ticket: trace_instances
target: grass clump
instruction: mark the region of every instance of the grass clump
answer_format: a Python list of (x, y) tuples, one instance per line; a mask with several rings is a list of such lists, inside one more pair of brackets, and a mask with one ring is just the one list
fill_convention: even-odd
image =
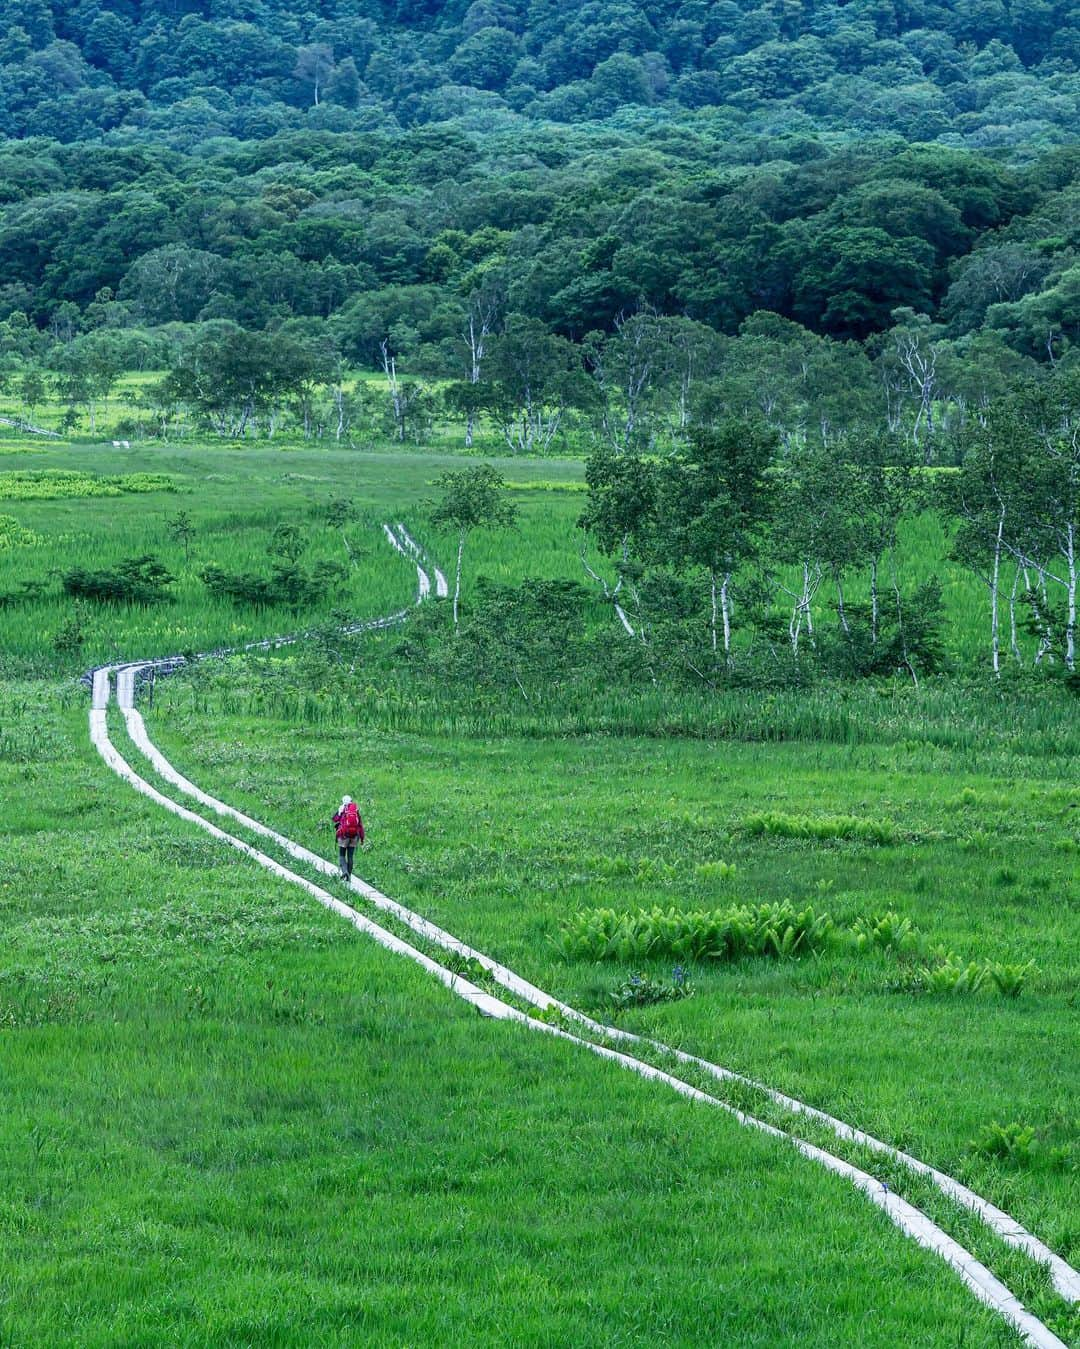
[(899, 830), (891, 821), (868, 819), (847, 815), (812, 817), (775, 811), (768, 811), (749, 815), (743, 821), (743, 828), (751, 836), (766, 836), (821, 840), (853, 840), (878, 844), (894, 844), (900, 840)]
[(572, 958), (627, 961), (651, 958), (664, 958), (727, 961), (747, 956), (787, 957), (825, 948), (834, 925), (828, 913), (816, 914), (811, 906), (799, 912), (788, 902), (714, 910), (681, 911), (673, 907), (666, 910), (660, 907), (621, 912), (608, 908), (579, 911), (563, 928), (560, 937), (563, 953)]
[(991, 981), (1002, 996), (1014, 998), (1019, 996), (1029, 979), (1038, 973), (1034, 960), (1023, 963), (987, 962), (986, 969)]
[(936, 955), (936, 963), (923, 965), (908, 973), (892, 987), (896, 991), (951, 996), (965, 996), (977, 993), (985, 987), (992, 987), (1003, 997), (1014, 999), (1018, 997), (1030, 980), (1038, 971), (1034, 961), (1019, 963), (973, 960), (966, 962), (954, 954), (938, 951)]
[(712, 860), (697, 864), (694, 869), (695, 878), (704, 881), (726, 881), (734, 878), (737, 871), (737, 865), (720, 860)]
[(1035, 1127), (1014, 1122), (1003, 1126), (995, 1121), (983, 1127), (976, 1138), (970, 1140), (969, 1149), (973, 1154), (989, 1159), (1003, 1160), (1019, 1166), (1029, 1165), (1033, 1159), (1037, 1143)]

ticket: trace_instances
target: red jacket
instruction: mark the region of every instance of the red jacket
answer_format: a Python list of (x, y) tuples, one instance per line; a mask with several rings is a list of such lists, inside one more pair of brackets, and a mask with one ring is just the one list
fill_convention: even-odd
[(338, 842), (344, 844), (351, 840), (359, 839), (361, 845), (364, 841), (364, 832), (363, 823), (357, 810), (358, 833), (347, 831), (343, 821), (345, 812), (341, 811), (334, 814), (332, 818), (333, 823), (337, 826), (336, 835)]

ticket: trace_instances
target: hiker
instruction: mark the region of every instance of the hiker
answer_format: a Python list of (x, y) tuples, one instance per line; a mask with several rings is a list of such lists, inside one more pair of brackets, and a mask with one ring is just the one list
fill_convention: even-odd
[(335, 825), (342, 879), (348, 882), (351, 878), (355, 847), (364, 842), (364, 827), (357, 807), (350, 796), (344, 796), (338, 811), (333, 815), (332, 820)]

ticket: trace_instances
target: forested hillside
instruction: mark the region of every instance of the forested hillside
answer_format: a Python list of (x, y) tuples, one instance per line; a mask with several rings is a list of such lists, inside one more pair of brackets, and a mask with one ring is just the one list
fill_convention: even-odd
[(281, 4), (194, 5), (6, 0), (0, 64), (0, 382), (25, 422), (49, 399), (67, 406), (66, 426), (96, 431), (96, 409), (123, 370), (172, 369), (171, 380), (149, 392), (133, 434), (168, 433), (178, 409), (223, 435), (273, 429), (289, 411), (306, 436), (359, 425), (346, 400), (343, 370), (360, 366), (385, 372), (387, 427), (400, 441), (423, 436), (437, 414), (504, 428), (513, 449), (542, 449), (578, 422), (644, 434), (648, 421), (625, 407), (629, 388), (642, 408), (663, 385), (665, 424), (681, 428), (723, 412), (764, 417), (786, 437), (828, 436), (860, 422), (906, 431), (917, 441), (957, 426), (1003, 389), (1065, 363), (1080, 334), (1080, 72), (1080, 28), (1069, 0), (962, 3), (617, 3), (327, 4), (298, 16)]
[(895, 133), (913, 140), (947, 139), (980, 147), (1062, 139), (1077, 118), (1080, 21), (1071, 0), (856, 0), (849, 4), (798, 0), (664, 0), (557, 4), (554, 0), (456, 0), (451, 4), (321, 0), (300, 12), (282, 0), (226, 2), (8, 0), (2, 7), (4, 79), (0, 92), (0, 126), (7, 134), (72, 140), (119, 128), (135, 138), (160, 137), (181, 148), (222, 135), (257, 140), (289, 128), (386, 130), (462, 117), (477, 124), (513, 125), (513, 116), (566, 123), (620, 117), (639, 109), (722, 109), (725, 126), (756, 125), (766, 135), (817, 128)]

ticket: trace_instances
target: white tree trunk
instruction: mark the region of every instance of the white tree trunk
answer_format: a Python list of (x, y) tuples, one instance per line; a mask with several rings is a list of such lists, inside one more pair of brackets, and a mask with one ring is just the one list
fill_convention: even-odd
[(803, 567), (803, 589), (802, 604), (805, 615), (808, 635), (811, 646), (816, 646), (812, 613), (812, 602), (819, 582), (819, 578), (812, 579), (808, 563), (804, 562)]
[(1014, 573), (1014, 578), (1009, 600), (1010, 647), (1013, 657), (1018, 664), (1022, 664), (1022, 656), (1018, 641), (1018, 629), (1016, 613), (1016, 600), (1021, 572), (1018, 566)]
[(842, 629), (846, 636), (850, 636), (850, 627), (846, 615), (845, 603), (841, 576), (837, 573), (835, 580), (837, 599), (838, 614)]
[(1000, 673), (999, 599), (1001, 555), (1004, 530), (1004, 507), (1000, 511), (995, 541), (992, 570), (990, 580), (991, 620), (991, 644), (992, 666), (995, 676)]
[(404, 441), (404, 419), (402, 413), (402, 401), (398, 379), (396, 373), (396, 358), (389, 353), (388, 342), (385, 338), (380, 345), (383, 361), (384, 374), (386, 378), (397, 430), (397, 437), (400, 441)]
[(1065, 556), (1067, 567), (1067, 599), (1066, 644), (1065, 657), (1067, 668), (1072, 672), (1075, 668), (1076, 626), (1077, 622), (1077, 566), (1075, 524), (1070, 521), (1066, 528), (1066, 538)]
[(458, 622), (459, 600), (461, 587), (462, 561), (465, 538), (465, 531), (461, 530), (459, 534), (459, 542), (456, 563), (455, 588), (453, 598), (453, 622), (456, 628)]

